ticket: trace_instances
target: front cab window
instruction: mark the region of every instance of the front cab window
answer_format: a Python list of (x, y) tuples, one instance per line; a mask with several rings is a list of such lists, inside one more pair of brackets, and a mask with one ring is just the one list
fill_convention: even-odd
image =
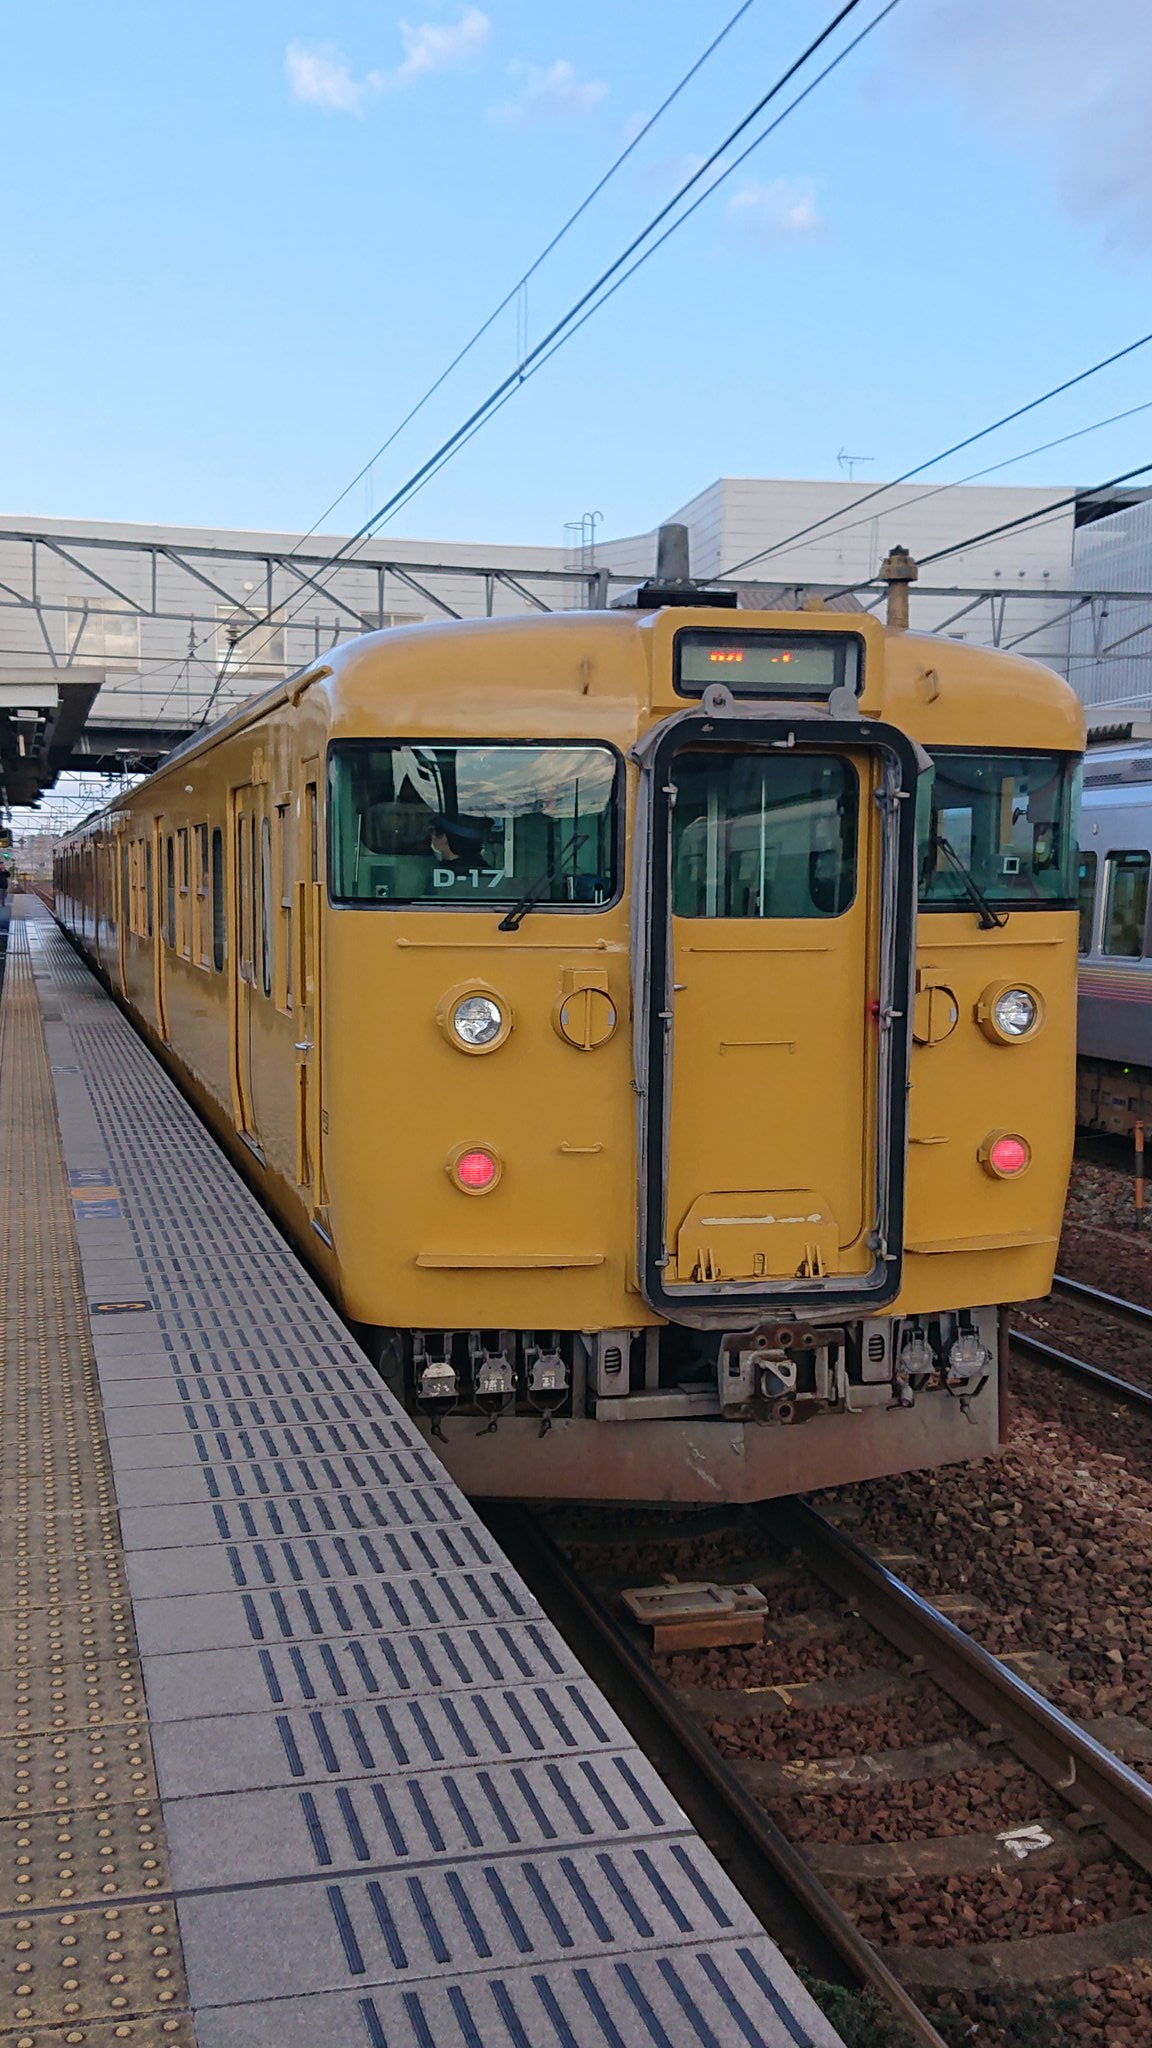
[(919, 809), (920, 902), (923, 909), (972, 908), (974, 888), (995, 910), (1078, 907), (1076, 804), (1079, 764), (1073, 756), (941, 749), (934, 752), (928, 790)]
[(619, 756), (606, 745), (372, 741), (335, 745), (330, 754), (331, 887), (334, 901), (346, 904), (495, 909), (516, 904), (528, 893), (541, 908), (596, 909), (614, 900), (619, 891), (618, 817), (621, 781)]

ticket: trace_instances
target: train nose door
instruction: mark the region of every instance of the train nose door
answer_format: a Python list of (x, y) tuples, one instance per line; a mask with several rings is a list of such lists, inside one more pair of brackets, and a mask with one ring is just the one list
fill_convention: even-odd
[(232, 1048), (233, 1117), (238, 1132), (252, 1143), (257, 1142), (252, 1083), (253, 1065), (252, 1048), (256, 931), (256, 892), (259, 792), (253, 784), (234, 787), (230, 793), (231, 922), (236, 941), (230, 955), (229, 989)]
[[(878, 1166), (881, 1148), (890, 1162), (892, 1098), (904, 1089), (892, 1085), (891, 921), (899, 851), (910, 911), (911, 842), (897, 820), (913, 806), (886, 799), (880, 757), (869, 750), (781, 744), (720, 739), (717, 727), (680, 727), (657, 782), (652, 919), (647, 1262), (660, 1307), (718, 1291), (758, 1300), (894, 1289), (886, 1249)], [(894, 1035), (906, 1047), (906, 1020)]]

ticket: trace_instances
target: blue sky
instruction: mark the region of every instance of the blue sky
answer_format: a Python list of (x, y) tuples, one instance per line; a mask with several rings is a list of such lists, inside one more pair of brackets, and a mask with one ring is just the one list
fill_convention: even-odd
[[(304, 530), (367, 459), (736, 7), (736, 0), (585, 0), (581, 9), (522, 1), (200, 0), (192, 6), (58, 4), (8, 11), (0, 36), (0, 138), (6, 199), (0, 508), (13, 514)], [(609, 534), (646, 528), (720, 474), (835, 477), (839, 452), (868, 457), (857, 476), (890, 476), (1152, 327), (1152, 146), (1140, 94), (1152, 68), (1152, 7), (1131, 0), (903, 0), (891, 17), (398, 519), (395, 533), (557, 544), (567, 521), (595, 508)], [(535, 341), (833, 12), (831, 0), (756, 0), (707, 67), (448, 386), (326, 524), (345, 532), (410, 473), (517, 359), (518, 329)], [(1152, 399), (1152, 347), (933, 476), (956, 477)], [(1091, 483), (1152, 457), (1152, 411), (1000, 471), (1003, 481)], [(831, 48), (870, 17), (863, 4)]]

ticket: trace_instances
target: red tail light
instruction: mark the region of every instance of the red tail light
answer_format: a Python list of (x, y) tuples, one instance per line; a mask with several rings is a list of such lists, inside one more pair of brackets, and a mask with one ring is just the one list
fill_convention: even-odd
[(999, 1132), (992, 1135), (981, 1148), (980, 1158), (987, 1170), (996, 1177), (1014, 1178), (1027, 1169), (1031, 1161), (1031, 1148), (1024, 1138), (1014, 1133)]
[(484, 1191), (494, 1184), (499, 1174), (499, 1165), (494, 1156), (486, 1150), (477, 1148), (465, 1151), (455, 1160), (453, 1170), (455, 1177), (462, 1188), (474, 1192)]

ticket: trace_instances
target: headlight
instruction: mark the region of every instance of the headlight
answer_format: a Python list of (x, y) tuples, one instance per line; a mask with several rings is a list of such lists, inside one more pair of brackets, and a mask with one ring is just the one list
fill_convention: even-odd
[(490, 997), (482, 995), (471, 995), (458, 1002), (452, 1016), (452, 1029), (461, 1043), (469, 1048), (483, 1048), (493, 1043), (502, 1032), (505, 1020), (500, 1005)]
[(1007, 1037), (1016, 1039), (1025, 1036), (1035, 1027), (1039, 1014), (1039, 1006), (1035, 997), (1027, 989), (1013, 988), (1002, 992), (995, 1000), (992, 1013), (996, 1026)]
[(989, 985), (978, 1000), (975, 1011), (976, 1021), (987, 1039), (1000, 1046), (1019, 1044), (1035, 1036), (1044, 1023), (1045, 1009), (1043, 998), (1036, 988), (999, 981)]

